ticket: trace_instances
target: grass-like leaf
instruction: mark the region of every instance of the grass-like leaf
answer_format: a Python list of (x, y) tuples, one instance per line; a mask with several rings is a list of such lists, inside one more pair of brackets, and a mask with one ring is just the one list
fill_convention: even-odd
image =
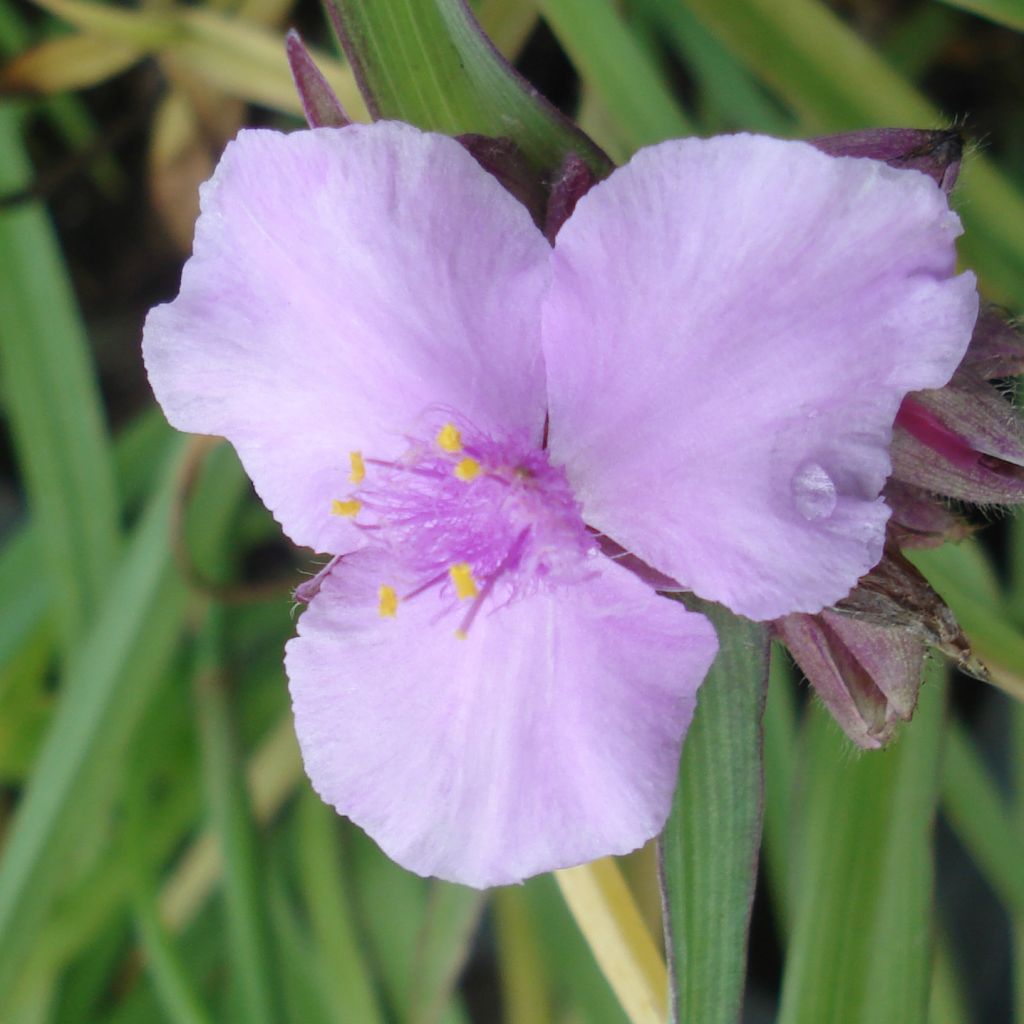
[(606, 158), (595, 145), (511, 69), (482, 33), (464, 0), (392, 0), (385, 4), (351, 0), (332, 0), (327, 4), (374, 116), (402, 119), (418, 126), (453, 135), (472, 133), (512, 139), (536, 169), (552, 176), (571, 150), (577, 153), (601, 176), (610, 169)]
[(799, 798), (793, 804), (796, 826), (791, 848), (791, 885), (794, 895), (793, 927), (786, 960), (779, 1024), (876, 1024), (880, 1021), (925, 1021), (932, 966), (932, 844), (945, 705), (942, 666), (932, 666), (914, 718), (888, 750), (857, 755), (823, 707), (814, 705), (806, 718)]
[[(96, 600), (106, 591), (118, 546), (118, 508), (112, 455), (87, 342), (55, 235), (41, 206), (27, 203), (0, 212), (0, 353), (7, 410), (38, 533), (39, 550), (50, 577), (65, 653), (81, 635), (92, 616)], [(13, 108), (0, 109), (0, 193), (14, 193), (31, 183), (32, 171), (21, 145)]]
[(744, 986), (748, 929), (757, 871), (763, 807), (762, 723), (768, 678), (768, 639), (766, 627), (736, 617), (722, 608), (701, 603), (698, 607), (715, 623), (721, 650), (699, 693), (697, 710), (685, 743), (673, 808), (660, 845), (667, 914), (666, 929), (676, 1017), (681, 1022), (700, 1021), (704, 1024), (735, 1024), (740, 1016)]

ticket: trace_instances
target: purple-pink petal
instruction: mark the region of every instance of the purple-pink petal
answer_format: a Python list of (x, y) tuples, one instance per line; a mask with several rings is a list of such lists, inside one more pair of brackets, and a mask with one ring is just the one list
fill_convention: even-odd
[(668, 142), (645, 150), (582, 198), (555, 242), (553, 283), (543, 313), (552, 459), (565, 465), (588, 523), (678, 582), (751, 618), (768, 619), (794, 611), (815, 612), (842, 597), (881, 556), (887, 510), (879, 494), (890, 468), (887, 447), (896, 410), (907, 391), (944, 384), (964, 353), (978, 309), (973, 276), (955, 276), (954, 240), (961, 230), (940, 189), (924, 175), (865, 160), (828, 157), (805, 144), (748, 136)]
[(261, 497), (295, 542), (334, 554), (361, 543), (349, 520), (330, 514), (331, 501), (347, 497), (352, 449), (389, 459), (403, 452), (425, 416), (450, 405), (482, 429), (523, 430), (539, 441), (544, 421), (545, 391), (539, 335), (539, 304), (548, 279), (549, 246), (526, 212), (456, 141), (396, 123), (299, 132), (246, 131), (228, 147), (213, 179), (204, 187), (193, 255), (185, 267), (178, 299), (149, 313), (143, 349), (152, 386), (169, 420), (179, 429), (225, 436), (234, 444)]
[(577, 585), (548, 589), (481, 613), (463, 640), (455, 635), (460, 615), (432, 590), (400, 603), (393, 619), (378, 615), (378, 586), (400, 582), (401, 568), (382, 553), (366, 550), (341, 559), (299, 621), (299, 637), (288, 644), (286, 660), (299, 738), (307, 771), (321, 797), (363, 827), (391, 857), (413, 871), (480, 887), (516, 882), (536, 873), (634, 849), (661, 830), (675, 783), (681, 743), (694, 709), (697, 689), (714, 657), (718, 643), (707, 620), (656, 594), (625, 570), (595, 553), (590, 577)]

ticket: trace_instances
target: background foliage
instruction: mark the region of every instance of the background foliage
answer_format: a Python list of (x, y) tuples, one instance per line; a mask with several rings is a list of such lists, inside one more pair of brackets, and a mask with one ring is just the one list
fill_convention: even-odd
[[(285, 0), (146, 1), (134, 7), (92, 0), (0, 0), (0, 330), (0, 400), (5, 428), (0, 496), (0, 1013), (2, 1022), (469, 1022), (619, 1022), (638, 1012), (608, 985), (552, 878), (484, 895), (407, 875), (319, 802), (305, 785), (289, 719), (280, 650), (292, 629), (290, 589), (313, 567), (307, 553), (286, 548), (225, 444), (175, 436), (152, 406), (137, 349), (144, 310), (174, 293), (196, 213), (195, 186), (208, 175), (225, 140), (246, 122), (296, 128), (300, 110), (283, 56), (283, 29), (299, 25), (350, 114), (367, 114), (318, 8)], [(765, 723), (765, 836), (745, 994), (746, 1019), (789, 1023), (1024, 1021), (1024, 711), (1007, 695), (932, 667), (917, 717), (884, 754), (856, 755), (780, 656), (773, 657)], [(1018, 0), (730, 0), (481, 0), (477, 13), (498, 47), (617, 160), (663, 137), (744, 129), (797, 137), (871, 125), (964, 126), (974, 143), (956, 198), (969, 232), (962, 253), (980, 273), (987, 296), (1024, 313), (1024, 10)], [(1024, 527), (996, 514), (984, 536), (923, 556), (920, 566), (953, 607), (982, 655), (1002, 666), (1001, 687), (1024, 695)], [(723, 969), (707, 884), (738, 892), (751, 881), (707, 874), (727, 837), (752, 826), (740, 814), (708, 831), (690, 820), (693, 856), (674, 883), (676, 973), (697, 1001), (702, 983), (742, 994), (742, 970)], [(628, 887), (610, 889), (609, 943), (628, 917), (661, 943), (655, 856), (647, 849), (621, 865)], [(696, 775), (722, 750), (709, 724), (692, 755)], [(415, 10), (414, 0), (393, 0), (395, 24)], [(693, 793), (693, 806), (715, 808), (714, 790)], [(664, 977), (649, 959), (636, 977)]]

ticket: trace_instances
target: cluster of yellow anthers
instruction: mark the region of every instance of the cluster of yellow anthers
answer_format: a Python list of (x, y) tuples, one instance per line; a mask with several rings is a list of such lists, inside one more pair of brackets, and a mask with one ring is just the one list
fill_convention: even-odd
[[(449, 567), (448, 573), (459, 599), (475, 599), (479, 592), (469, 564), (465, 562), (458, 562)], [(460, 431), (451, 423), (446, 423), (437, 434), (436, 443), (444, 452), (455, 455), (463, 451)], [(378, 593), (379, 599), (378, 610), (381, 617), (392, 617), (396, 615), (400, 599), (394, 587), (387, 584), (381, 584)], [(482, 471), (480, 463), (468, 454), (454, 465), (453, 474), (458, 480), (468, 483), (478, 477)], [(334, 499), (330, 507), (331, 514), (354, 519), (362, 509), (362, 502), (356, 498), (349, 498), (344, 500)], [(357, 488), (366, 477), (366, 467), (361, 451), (351, 451), (350, 456), (350, 480)], [(464, 638), (465, 632), (459, 629), (455, 635)]]

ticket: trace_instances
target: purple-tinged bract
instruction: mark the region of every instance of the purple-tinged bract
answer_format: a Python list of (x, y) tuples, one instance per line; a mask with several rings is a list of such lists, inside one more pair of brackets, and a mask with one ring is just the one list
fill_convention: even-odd
[(455, 141), (392, 122), (297, 133), (243, 132), (204, 189), (195, 245), (177, 300), (150, 313), (143, 343), (151, 381), (168, 417), (178, 428), (226, 436), (289, 536), (335, 558), (300, 594), (308, 602), (286, 660), (303, 758), (316, 790), (410, 870), (484, 887), (637, 847), (660, 830), (668, 813), (683, 738), (717, 643), (708, 620), (656, 592), (649, 580), (666, 578), (755, 619), (816, 612), (841, 599), (880, 558), (888, 511), (882, 499), (893, 419), (906, 392), (943, 386), (963, 355), (977, 311), (973, 277), (954, 273), (957, 220), (934, 181), (869, 160), (828, 157), (807, 145), (746, 136), (664, 143), (645, 151), (581, 198), (551, 247), (526, 210)]

